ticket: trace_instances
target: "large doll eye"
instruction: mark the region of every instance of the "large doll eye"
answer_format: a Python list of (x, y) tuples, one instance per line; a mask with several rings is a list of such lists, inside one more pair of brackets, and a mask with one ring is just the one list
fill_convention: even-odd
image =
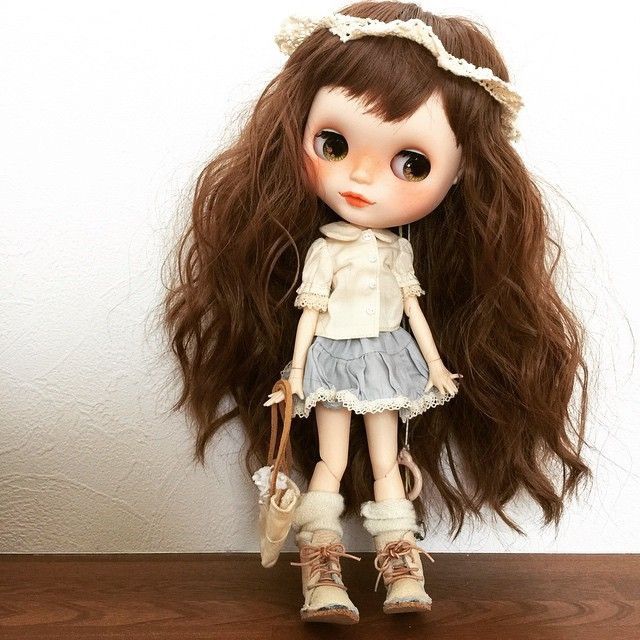
[(323, 130), (315, 135), (313, 144), (314, 150), (319, 157), (331, 161), (336, 161), (341, 160), (347, 155), (348, 149), (348, 145), (346, 139), (340, 134), (336, 132), (328, 130)]
[(420, 181), (425, 179), (429, 174), (431, 170), (431, 165), (428, 159), (423, 154), (416, 151), (403, 150), (394, 157), (391, 162), (391, 168), (395, 175), (400, 178), (409, 181)]

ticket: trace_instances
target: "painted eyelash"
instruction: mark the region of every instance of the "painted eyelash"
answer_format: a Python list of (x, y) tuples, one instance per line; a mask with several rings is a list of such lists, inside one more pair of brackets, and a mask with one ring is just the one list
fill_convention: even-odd
[(341, 134), (337, 132), (336, 131), (323, 129), (319, 133), (315, 134), (314, 138), (321, 137), (325, 137), (326, 134), (334, 133), (334, 134), (343, 136)]
[(421, 155), (422, 156), (428, 159), (428, 156), (424, 153), (423, 152), (411, 149), (404, 149), (397, 153), (407, 156), (411, 154)]

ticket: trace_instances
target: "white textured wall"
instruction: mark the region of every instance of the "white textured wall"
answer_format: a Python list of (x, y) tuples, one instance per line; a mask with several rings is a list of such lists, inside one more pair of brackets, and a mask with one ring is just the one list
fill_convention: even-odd
[[(290, 12), (341, 8), (339, 4), (300, 2), (256, 3), (250, 14), (207, 1), (176, 3), (11, 3), (4, 6), (0, 30), (0, 121), (3, 157), (0, 185), (2, 288), (1, 359), (0, 552), (135, 552), (256, 551), (254, 486), (235, 463), (242, 446), (242, 433), (235, 424), (212, 447), (207, 471), (190, 464), (191, 440), (183, 418), (168, 411), (177, 390), (165, 384), (173, 363), (161, 354), (152, 314), (162, 292), (159, 275), (181, 200), (219, 139), (225, 122), (256, 95), (284, 60), (271, 40), (279, 23)], [(519, 123), (524, 137), (518, 147), (531, 168), (561, 190), (578, 212), (564, 206), (559, 214), (575, 276), (573, 297), (593, 335), (592, 351), (600, 358), (600, 375), (593, 379), (593, 410), (588, 434), (599, 450), (588, 454), (597, 480), (581, 501), (571, 505), (558, 535), (538, 529), (539, 513), (530, 503), (513, 504), (513, 516), (528, 526), (529, 538), (520, 538), (498, 523), (468, 527), (455, 543), (449, 543), (444, 526), (431, 533), (430, 551), (639, 552), (638, 375), (633, 370), (632, 329), (638, 329), (638, 83), (628, 64), (636, 58), (634, 23), (625, 19), (625, 5), (545, 2), (432, 4), (430, 9), (477, 17), (490, 27), (527, 102)], [(371, 544), (356, 521), (346, 529), (351, 550), (369, 550)]]

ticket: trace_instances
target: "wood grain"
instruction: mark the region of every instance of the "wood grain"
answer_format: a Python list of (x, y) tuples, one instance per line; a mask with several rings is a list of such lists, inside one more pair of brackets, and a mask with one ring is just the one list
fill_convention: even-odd
[(362, 561), (342, 560), (343, 578), (360, 613), (360, 623), (347, 627), (302, 623), (298, 617), (302, 599), (299, 567), (290, 566), (289, 561), (298, 561), (298, 555), (285, 552), (273, 569), (263, 569), (256, 554), (0, 555), (0, 639), (5, 640), (100, 638), (187, 640), (194, 638), (242, 640), (317, 638), (358, 638), (375, 639), (431, 638), (439, 640), (560, 640), (640, 640), (640, 555), (455, 554), (432, 554), (436, 563), (425, 562), (427, 589), (434, 601), (431, 613), (383, 615), (384, 584), (373, 593), (376, 576), (372, 553), (358, 553)]

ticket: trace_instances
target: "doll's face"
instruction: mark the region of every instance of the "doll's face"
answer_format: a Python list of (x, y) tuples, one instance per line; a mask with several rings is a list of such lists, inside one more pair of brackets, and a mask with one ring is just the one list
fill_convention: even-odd
[[(456, 143), (438, 94), (434, 94), (408, 118), (398, 123), (388, 123), (371, 114), (365, 114), (363, 102), (348, 97), (342, 88), (322, 87), (315, 96), (307, 119), (303, 140), (307, 168), (314, 182), (317, 195), (339, 216), (350, 223), (367, 228), (387, 228), (402, 225), (424, 217), (435, 209), (459, 177), (462, 151)], [(340, 195), (346, 192), (356, 193), (368, 200), (370, 204)]]

